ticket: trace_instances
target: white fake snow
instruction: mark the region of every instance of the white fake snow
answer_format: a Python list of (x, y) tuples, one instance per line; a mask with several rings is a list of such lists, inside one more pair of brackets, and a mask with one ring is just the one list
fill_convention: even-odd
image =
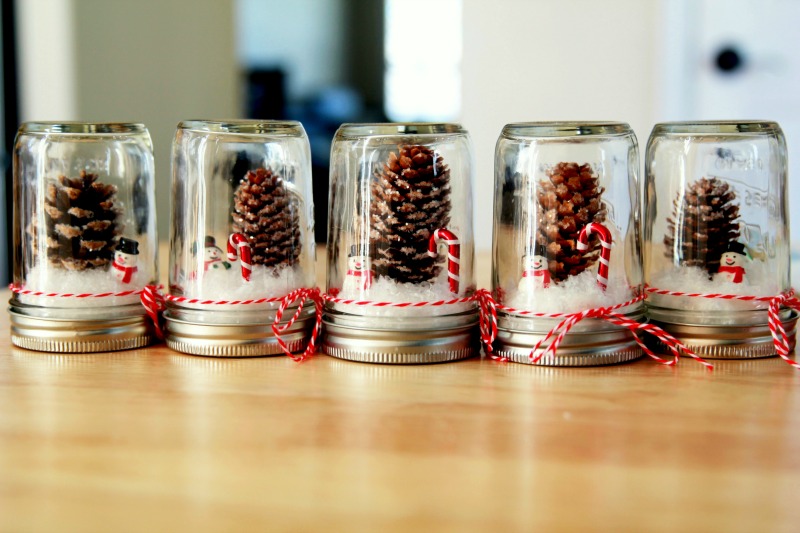
[[(89, 269), (81, 271), (72, 271), (48, 265), (44, 267), (37, 265), (28, 271), (24, 289), (54, 293), (89, 293), (96, 294), (108, 292), (119, 292), (141, 289), (153, 279), (153, 271), (143, 269), (141, 263), (129, 283), (125, 284), (116, 278), (111, 270)], [(24, 295), (20, 294), (17, 299), (24, 304), (48, 307), (65, 308), (108, 307), (137, 303), (141, 300), (139, 294), (120, 297), (114, 296), (95, 298), (51, 297)]]
[(604, 307), (620, 304), (633, 298), (633, 293), (625, 276), (611, 276), (608, 282), (607, 290), (603, 291), (597, 283), (597, 276), (595, 268), (570, 277), (559, 283), (551, 282), (550, 287), (527, 291), (521, 291), (515, 288), (509, 291), (505, 305), (516, 309), (533, 311), (543, 313), (571, 313), (593, 308)]
[[(242, 278), (240, 265), (236, 263), (229, 269), (214, 269), (203, 272), (200, 279), (190, 281), (186, 283), (183, 296), (207, 300), (242, 300), (281, 297), (298, 288), (303, 287), (304, 276), (300, 270), (295, 268), (282, 268), (275, 274), (273, 268), (260, 265), (254, 265), (251, 274), (249, 283)], [(189, 304), (182, 301), (179, 306), (199, 309), (252, 310), (274, 308), (277, 304), (216, 305)]]
[[(650, 281), (650, 285), (655, 288), (679, 292), (698, 293), (712, 293), (763, 296), (774, 296), (780, 292), (776, 276), (768, 271), (765, 263), (761, 261), (751, 261), (744, 264), (746, 271), (742, 284), (718, 279), (708, 279), (707, 271), (698, 267), (675, 267), (655, 274)], [(742, 301), (679, 296), (667, 296), (648, 294), (648, 301), (655, 306), (685, 310), (734, 311), (743, 311), (768, 308), (768, 302), (746, 302)]]

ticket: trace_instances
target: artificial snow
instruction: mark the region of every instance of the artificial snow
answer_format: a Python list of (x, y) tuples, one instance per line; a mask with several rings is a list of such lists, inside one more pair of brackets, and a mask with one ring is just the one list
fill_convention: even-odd
[[(276, 272), (274, 268), (255, 264), (252, 269), (249, 282), (243, 279), (240, 265), (234, 262), (230, 269), (210, 269), (202, 273), (202, 276), (185, 284), (183, 295), (188, 298), (194, 298), (206, 300), (227, 301), (282, 297), (294, 290), (304, 286), (305, 277), (300, 269), (289, 267), (282, 268)], [(220, 304), (206, 305), (181, 302), (179, 306), (200, 309), (233, 309), (252, 310), (274, 308), (275, 304), (266, 303), (241, 305)]]
[[(520, 290), (516, 287), (508, 291), (508, 296), (503, 305), (520, 310), (532, 311), (540, 313), (571, 313), (594, 308), (611, 306), (626, 302), (634, 297), (633, 293), (625, 276), (611, 276), (605, 291), (597, 284), (597, 274), (595, 269), (589, 269), (575, 276), (571, 276), (559, 283), (551, 282), (548, 288), (538, 288), (534, 290)], [(620, 312), (626, 312), (623, 308)]]
[[(133, 274), (130, 283), (123, 283), (116, 278), (112, 270), (90, 269), (79, 271), (73, 271), (51, 266), (36, 265), (28, 271), (24, 284), (24, 289), (49, 293), (96, 294), (111, 292), (122, 292), (130, 290), (139, 290), (152, 281), (153, 273), (143, 269), (142, 265), (137, 265), (138, 271)], [(18, 294), (17, 299), (22, 303), (30, 305), (61, 308), (109, 307), (134, 304), (140, 302), (140, 296), (136, 294), (125, 296), (112, 296), (97, 298), (51, 297)]]
[[(768, 271), (766, 264), (761, 261), (749, 261), (744, 266), (746, 271), (742, 283), (735, 283), (718, 278), (710, 279), (705, 269), (685, 266), (673, 267), (653, 275), (650, 281), (652, 287), (665, 290), (690, 293), (766, 296), (775, 296), (781, 292), (776, 275)], [(744, 311), (768, 308), (768, 302), (747, 302), (743, 301), (681, 296), (664, 296), (650, 293), (647, 300), (654, 306), (684, 310), (715, 311)]]
[[(364, 291), (358, 290), (342, 290), (336, 298), (375, 302), (429, 302), (455, 299), (463, 297), (463, 293), (458, 295), (452, 293), (449, 288), (449, 283), (446, 270), (442, 272), (436, 279), (430, 282), (420, 283), (400, 283), (388, 277), (375, 277), (369, 289)], [(340, 311), (363, 316), (386, 317), (419, 317), (449, 315), (472, 310), (477, 306), (473, 301), (455, 304), (436, 306), (412, 307), (379, 307), (368, 305), (344, 304), (336, 303), (335, 308)]]

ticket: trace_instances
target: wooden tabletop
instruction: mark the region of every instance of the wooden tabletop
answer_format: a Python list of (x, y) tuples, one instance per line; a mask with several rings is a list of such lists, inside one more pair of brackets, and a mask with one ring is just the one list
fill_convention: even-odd
[(1, 314), (0, 329), (0, 531), (50, 531), (656, 531), (795, 532), (800, 524), (800, 374), (779, 359), (718, 362), (713, 373), (687, 358), (671, 369), (646, 359), (618, 366), (590, 368), (545, 368), (477, 359), (429, 366), (379, 366), (346, 362), (320, 355), (298, 365), (285, 357), (224, 360), (180, 355), (160, 345), (145, 349), (92, 355), (56, 355), (13, 348), (9, 342), (7, 314)]

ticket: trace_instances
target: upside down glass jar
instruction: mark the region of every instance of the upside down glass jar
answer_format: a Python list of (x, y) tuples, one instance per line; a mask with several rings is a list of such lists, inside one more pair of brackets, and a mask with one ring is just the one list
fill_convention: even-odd
[[(474, 355), (477, 349), (477, 304), (468, 298), (476, 291), (473, 276), (474, 252), (471, 184), (473, 177), (472, 147), (467, 131), (455, 124), (345, 124), (338, 129), (332, 145), (327, 271), (327, 290), (330, 298), (326, 301), (324, 353), (345, 359), (378, 363), (429, 363), (456, 360)], [(436, 306), (433, 302), (451, 302)]]
[[(282, 347), (271, 329), (282, 299), (296, 289), (314, 286), (313, 209), (309, 142), (303, 128), (299, 122), (238, 120), (234, 121), (186, 121), (179, 124), (173, 146), (173, 207), (171, 225), (169, 287), (165, 314), (168, 346), (183, 353), (212, 356), (257, 356), (283, 353)], [(296, 352), (304, 348), (313, 325), (314, 307), (310, 304), (302, 309), (298, 318), (281, 336), (289, 351)], [(280, 325), (285, 326), (298, 309), (290, 304)]]
[[(652, 131), (647, 148), (644, 229), (645, 255), (645, 280), (650, 290), (647, 301), (648, 313), (652, 320), (705, 358), (751, 358), (776, 354), (768, 322), (769, 299), (790, 289), (790, 274), (786, 143), (780, 127), (775, 122), (725, 121), (721, 122), (681, 122), (657, 124)], [(789, 309), (782, 309), (779, 314), (793, 347), (795, 342), (797, 314)], [(698, 295), (725, 295), (724, 299)]]
[(97, 352), (135, 348), (149, 344), (154, 337), (138, 295), (145, 286), (157, 282), (157, 242), (155, 216), (152, 145), (147, 129), (141, 124), (115, 123), (41, 123), (24, 123), (19, 129), (14, 149), (13, 295), (10, 302), (11, 341), (17, 346), (35, 350), (57, 352)]
[[(640, 299), (642, 274), (638, 221), (639, 211), (638, 149), (635, 135), (626, 123), (541, 122), (510, 124), (504, 127), (496, 145), (492, 288), (498, 306), (498, 335), (494, 347), (496, 353), (513, 361), (551, 366), (582, 366), (617, 363), (637, 358), (643, 353), (629, 330), (597, 318), (585, 318), (574, 326), (555, 350), (548, 350), (552, 341), (544, 338), (566, 315), (592, 309), (622, 305), (617, 311), (633, 320), (642, 320), (644, 313)], [(539, 342), (544, 355), (537, 359), (529, 355)]]

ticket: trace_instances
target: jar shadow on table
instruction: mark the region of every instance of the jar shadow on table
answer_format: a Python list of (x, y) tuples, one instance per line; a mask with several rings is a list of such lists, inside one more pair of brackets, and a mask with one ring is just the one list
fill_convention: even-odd
[(256, 372), (282, 363), (286, 364), (290, 363), (296, 364), (284, 355), (279, 355), (263, 357), (211, 357), (176, 353), (165, 356), (165, 363), (178, 369), (210, 375), (214, 374), (223, 375), (235, 375)]

